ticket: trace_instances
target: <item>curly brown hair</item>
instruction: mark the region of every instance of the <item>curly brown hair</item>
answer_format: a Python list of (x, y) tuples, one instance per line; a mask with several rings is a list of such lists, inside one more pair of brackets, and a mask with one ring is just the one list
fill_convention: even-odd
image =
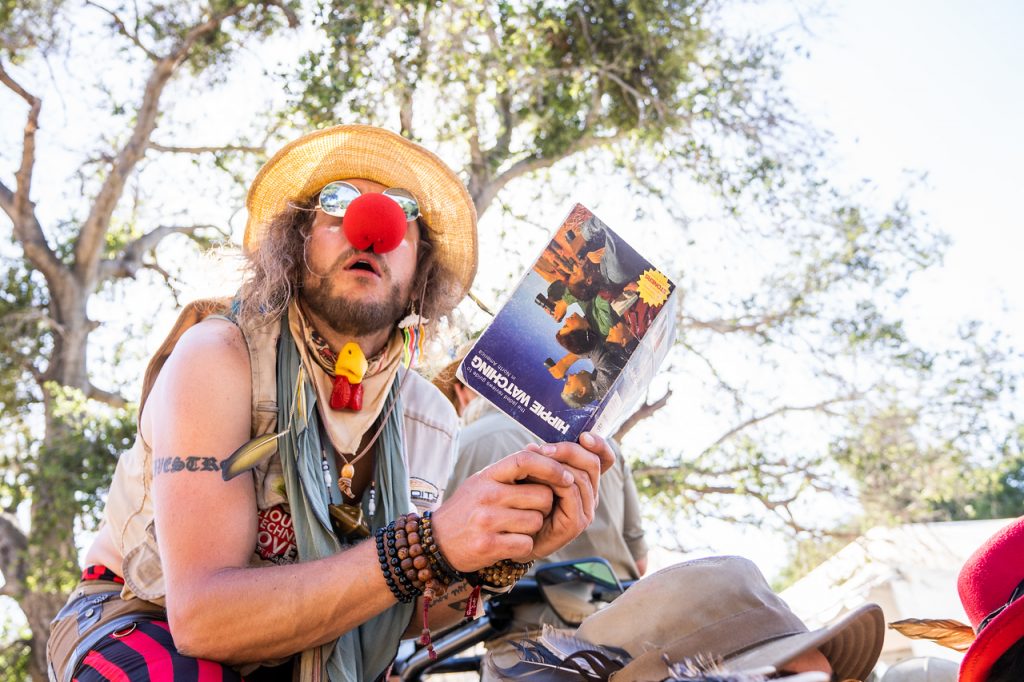
[[(315, 215), (316, 197), (301, 201), (290, 201), (286, 208), (273, 218), (256, 248), (244, 250), (245, 265), (243, 270), (245, 277), (239, 291), (238, 317), (243, 323), (264, 324), (278, 319), (302, 286), (305, 263), (305, 250)], [(459, 301), (457, 278), (439, 263), (435, 255), (429, 229), (421, 217), (418, 221), (420, 229), (417, 267), (411, 290), (415, 307), (422, 316), (432, 320), (448, 314)]]

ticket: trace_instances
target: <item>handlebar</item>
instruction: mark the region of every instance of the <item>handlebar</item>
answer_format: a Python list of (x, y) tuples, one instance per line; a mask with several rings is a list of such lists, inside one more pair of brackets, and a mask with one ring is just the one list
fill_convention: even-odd
[[(484, 604), (484, 614), (475, 621), (465, 622), (450, 629), (435, 639), (434, 648), (438, 656), (437, 662), (430, 661), (426, 649), (418, 649), (406, 659), (396, 661), (391, 674), (401, 682), (417, 682), (424, 673), (458, 672), (480, 668), (480, 656), (456, 658), (457, 654), (508, 632), (513, 620), (515, 607), (526, 604), (545, 604), (546, 600), (536, 579), (531, 576), (520, 580), (506, 593), (491, 596)], [(593, 597), (603, 601), (610, 601), (621, 592), (594, 583)], [(631, 583), (623, 583), (623, 588), (628, 587)]]

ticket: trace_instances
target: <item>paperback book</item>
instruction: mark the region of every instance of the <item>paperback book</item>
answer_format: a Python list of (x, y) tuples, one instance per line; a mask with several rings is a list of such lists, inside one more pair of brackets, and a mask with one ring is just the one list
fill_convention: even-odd
[(586, 208), (577, 203), (462, 363), (457, 373), (462, 381), (545, 442), (574, 441), (586, 430), (606, 437), (646, 391), (674, 340), (676, 284)]

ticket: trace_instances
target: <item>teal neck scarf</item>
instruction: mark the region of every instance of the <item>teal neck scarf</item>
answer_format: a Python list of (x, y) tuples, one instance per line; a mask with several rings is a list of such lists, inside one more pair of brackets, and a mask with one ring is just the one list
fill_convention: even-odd
[[(333, 532), (328, 510), (330, 498), (321, 463), (321, 433), (316, 393), (308, 379), (298, 386), (301, 360), (285, 313), (282, 317), (277, 366), (278, 429), (283, 430), (292, 424), (286, 435), (278, 439), (287, 497), (290, 507), (300, 561), (311, 561), (339, 553), (347, 547)], [(414, 604), (398, 604), (343, 635), (335, 641), (301, 653), (301, 682), (372, 682), (383, 672), (392, 659), (413, 614)], [(403, 457), (402, 410), (398, 395), (399, 381), (397, 374), (380, 414), (387, 414), (391, 403), (398, 403), (390, 413), (375, 446), (375, 508), (371, 509), (369, 493), (363, 496), (363, 511), (373, 531), (411, 509), (407, 468)], [(300, 390), (304, 396), (305, 414), (292, 417), (293, 403)], [(328, 443), (325, 450), (334, 452)]]

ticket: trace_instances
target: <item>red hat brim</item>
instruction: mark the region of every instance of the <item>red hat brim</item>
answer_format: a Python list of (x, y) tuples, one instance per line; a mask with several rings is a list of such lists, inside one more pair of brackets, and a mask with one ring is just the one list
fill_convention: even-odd
[(980, 632), (965, 654), (960, 666), (958, 682), (984, 682), (988, 677), (992, 667), (999, 658), (1020, 639), (1024, 638), (1024, 599), (1020, 599), (1012, 603)]

